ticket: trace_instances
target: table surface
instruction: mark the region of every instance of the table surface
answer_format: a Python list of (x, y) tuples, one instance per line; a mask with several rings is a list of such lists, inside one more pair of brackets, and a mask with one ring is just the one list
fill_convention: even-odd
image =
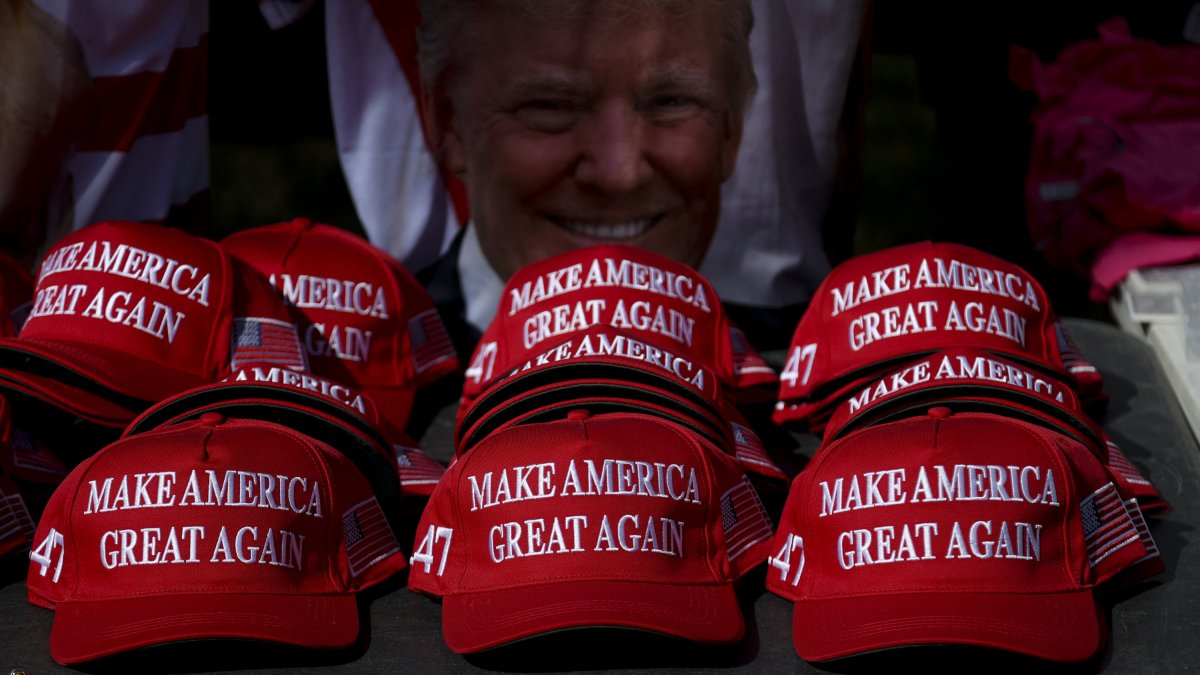
[[(269, 668), (292, 672), (545, 672), (610, 670), (629, 672), (814, 672), (869, 673), (908, 667), (922, 672), (1123, 673), (1180, 673), (1200, 671), (1200, 553), (1194, 544), (1200, 524), (1200, 450), (1152, 349), (1140, 338), (1108, 324), (1078, 319), (1066, 321), (1079, 348), (1102, 372), (1111, 402), (1103, 425), (1111, 437), (1154, 484), (1174, 508), (1148, 521), (1167, 566), (1167, 573), (1109, 601), (1111, 636), (1108, 652), (1091, 662), (1066, 666), (983, 649), (939, 647), (907, 648), (821, 664), (810, 664), (797, 657), (791, 642), (791, 603), (761, 589), (761, 571), (748, 585), (743, 599), (748, 636), (737, 646), (711, 647), (629, 631), (611, 630), (568, 631), (468, 657), (451, 653), (441, 640), (439, 604), (404, 588), (401, 581), (362, 598), (362, 639), (350, 650), (326, 652), (239, 641), (203, 641), (152, 648), (80, 667), (84, 672), (259, 672)], [(70, 672), (52, 661), (48, 648), (53, 612), (27, 604), (23, 581), (27, 560), (11, 559), (0, 567), (0, 667), (29, 673)], [(422, 442), (430, 453), (443, 458), (449, 453), (450, 414), (438, 415)], [(797, 436), (793, 459), (802, 462), (816, 445), (813, 437)]]

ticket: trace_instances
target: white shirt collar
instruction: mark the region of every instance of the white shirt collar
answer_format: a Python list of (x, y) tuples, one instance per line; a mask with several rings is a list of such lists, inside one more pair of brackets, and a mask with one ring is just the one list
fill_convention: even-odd
[(494, 317), (504, 289), (504, 282), (491, 267), (483, 253), (473, 226), (468, 223), (459, 251), (457, 262), (460, 285), (464, 303), (464, 312), (467, 322), (481, 332), (486, 329)]

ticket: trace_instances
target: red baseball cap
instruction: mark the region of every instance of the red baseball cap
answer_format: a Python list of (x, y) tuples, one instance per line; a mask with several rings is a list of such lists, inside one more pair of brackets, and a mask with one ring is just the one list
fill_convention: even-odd
[(766, 363), (727, 315), (710, 283), (694, 269), (650, 251), (626, 245), (599, 245), (576, 249), (527, 265), (514, 273), (505, 286), (496, 315), (480, 339), (466, 373), (462, 397), (469, 402), (499, 376), (542, 353), (567, 336), (597, 325), (619, 328), (642, 341), (712, 368), (736, 400), (763, 398), (754, 392), (763, 391), (768, 399), (778, 380), (775, 371)]
[(824, 444), (863, 426), (922, 413), (930, 407), (951, 404), (959, 411), (991, 412), (1046, 425), (1080, 442), (1108, 467), (1123, 493), (1133, 495), (1144, 512), (1166, 512), (1170, 506), (1154, 486), (1108, 437), (1104, 431), (1084, 410), (1072, 387), (1048, 373), (985, 351), (966, 348), (955, 348), (937, 352), (931, 356), (909, 362), (847, 397), (834, 413), (825, 429)]
[(133, 436), (112, 443), (78, 466), (55, 492), (39, 524), (27, 579), (30, 602), (56, 611), (49, 643), (52, 657), (61, 664), (75, 664), (147, 646), (201, 638), (237, 638), (278, 642), (313, 648), (340, 649), (353, 645), (359, 634), (358, 592), (390, 577), (405, 567), (405, 559), (368, 481), (346, 457), (320, 441), (277, 424), (208, 414), (200, 419)]
[[(775, 419), (779, 424), (800, 421), (837, 402), (836, 394), (903, 360), (948, 347), (969, 347), (991, 351), (1026, 362), (1072, 381), (1085, 400), (1102, 396), (1102, 378), (1096, 369), (1079, 354), (1054, 312), (1039, 282), (1018, 266), (963, 244), (919, 242), (854, 257), (837, 266), (821, 284), (795, 331), (781, 377)], [(803, 404), (822, 402), (814, 408)]]
[(290, 314), (261, 275), (224, 253), (216, 243), (167, 227), (121, 221), (95, 223), (65, 236), (46, 254), (39, 269), (33, 304), (18, 337), (0, 339), (0, 389), (13, 384), (86, 419), (103, 418), (127, 410), (133, 413), (174, 393), (219, 379), (233, 364), (252, 359), (300, 369), (307, 367)]
[(444, 642), (456, 653), (471, 653), (561, 629), (602, 626), (642, 629), (706, 643), (734, 643), (743, 637), (745, 625), (735, 587), (739, 578), (764, 560), (772, 522), (747, 478), (731, 457), (675, 424), (661, 418), (633, 413), (592, 417), (580, 408), (563, 420), (510, 427), (492, 435), (456, 461), (429, 500), (418, 526), (409, 579), (410, 589), (441, 598)]
[(406, 429), (417, 391), (459, 370), (459, 362), (448, 333), (427, 292), (408, 270), (390, 255), (353, 232), (300, 217), (290, 221), (251, 228), (231, 234), (221, 241), (222, 248), (267, 275), (284, 300), (303, 316), (302, 339), (313, 373), (355, 387), (371, 396), (395, 429)]
[(1093, 593), (1098, 585), (1136, 570), (1142, 579), (1164, 569), (1135, 504), (1121, 495), (1104, 466), (1082, 444), (1043, 426), (987, 413), (960, 413), (938, 406), (926, 415), (864, 428), (822, 447), (794, 481), (772, 547), (766, 588), (795, 602), (793, 639), (798, 654), (808, 661), (822, 661), (883, 649), (913, 645), (964, 644), (1007, 650), (1053, 661), (1076, 662), (1093, 658), (1107, 643), (1106, 618)]

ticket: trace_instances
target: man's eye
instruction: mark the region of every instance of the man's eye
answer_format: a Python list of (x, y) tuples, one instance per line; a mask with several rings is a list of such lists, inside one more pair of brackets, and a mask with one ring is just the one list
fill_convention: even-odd
[(694, 101), (688, 97), (677, 95), (664, 95), (656, 97), (652, 100), (652, 106), (660, 108), (677, 108), (692, 104)]
[(661, 122), (669, 123), (685, 120), (700, 111), (702, 106), (698, 100), (692, 97), (682, 95), (664, 94), (653, 97), (643, 104), (643, 109), (651, 118)]
[(549, 132), (567, 130), (576, 120), (579, 113), (579, 107), (571, 101), (555, 99), (533, 99), (522, 102), (516, 109), (516, 118), (524, 125), (532, 129)]

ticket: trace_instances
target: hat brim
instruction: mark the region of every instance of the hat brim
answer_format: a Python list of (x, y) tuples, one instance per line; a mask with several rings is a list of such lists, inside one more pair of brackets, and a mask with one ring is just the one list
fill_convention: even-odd
[(206, 383), (205, 379), (199, 375), (182, 371), (98, 344), (18, 338), (0, 339), (0, 370), (21, 371), (66, 383), (80, 389), (97, 388), (104, 390), (127, 407), (142, 406), (161, 400), (173, 394)]
[(519, 395), (504, 401), (497, 401), (494, 407), (472, 409), (463, 418), (463, 424), (456, 435), (456, 454), (460, 455), (499, 429), (519, 423), (527, 423), (562, 417), (571, 409), (586, 408), (595, 413), (606, 408), (610, 411), (622, 409), (654, 415), (689, 427), (719, 447), (726, 447), (729, 441), (723, 436), (722, 422), (691, 406), (689, 402), (667, 391), (610, 380), (591, 380), (587, 381), (568, 381), (523, 391)]
[(71, 665), (146, 647), (189, 640), (219, 638), (259, 640), (319, 649), (339, 649), (351, 647), (359, 636), (358, 602), (354, 595), (314, 595), (310, 596), (242, 593), (195, 593), (186, 595), (131, 597), (112, 599), (59, 602), (56, 606), (50, 641), (51, 656), (60, 664)]
[(184, 415), (198, 416), (202, 411), (221, 405), (245, 401), (271, 401), (321, 414), (320, 422), (311, 428), (306, 426), (304, 431), (325, 441), (322, 431), (332, 423), (339, 434), (347, 429), (352, 430), (379, 447), (386, 447), (386, 441), (377, 429), (356, 410), (331, 398), (293, 386), (269, 382), (256, 382), (229, 381), (206, 384), (178, 393), (151, 406), (129, 424), (123, 435), (127, 436), (168, 425)]
[[(527, 397), (533, 392), (561, 389), (568, 384), (597, 387), (602, 384), (616, 384), (626, 391), (652, 393), (657, 397), (668, 396), (680, 402), (685, 410), (695, 417), (705, 417), (709, 420), (725, 420), (715, 400), (708, 400), (701, 393), (678, 381), (613, 357), (595, 356), (582, 360), (531, 369), (496, 382), (473, 398), (465, 397), (461, 400), (455, 426), (455, 438), (461, 437), (463, 431), (474, 426), (478, 417), (515, 400)], [(564, 391), (558, 398), (568, 400), (571, 395)], [(714, 425), (719, 429), (725, 422), (717, 421)]]
[(122, 429), (150, 404), (148, 402), (132, 407), (116, 402), (112, 398), (94, 390), (82, 389), (52, 378), (14, 370), (0, 370), (0, 392), (26, 396), (89, 423), (117, 430)]
[(474, 593), (457, 593), (443, 597), (443, 636), (448, 647), (456, 653), (464, 654), (482, 651), (520, 640), (566, 629), (604, 627), (638, 629), (704, 643), (731, 644), (741, 640), (745, 632), (745, 624), (737, 594), (732, 584), (685, 585), (609, 580), (551, 582), (532, 587), (518, 587)]
[(956, 383), (933, 387), (927, 387), (898, 395), (881, 403), (872, 405), (847, 418), (841, 408), (831, 416), (824, 430), (824, 443), (829, 443), (858, 428), (922, 413), (930, 407), (937, 405), (957, 405), (956, 410), (974, 410), (1016, 417), (1053, 429), (1071, 437), (1086, 446), (1102, 461), (1107, 461), (1107, 447), (1099, 428), (1085, 418), (1064, 407), (1055, 405), (1035, 396), (1012, 390), (978, 384)]
[(1089, 660), (1102, 650), (1107, 641), (1107, 623), (1091, 591), (1085, 590), (1055, 593), (950, 593), (928, 592), (885, 594), (867, 596), (798, 600), (794, 607), (793, 638), (797, 653), (807, 661), (821, 662), (891, 648), (924, 645), (966, 645), (998, 649), (1053, 661), (1075, 663)]

